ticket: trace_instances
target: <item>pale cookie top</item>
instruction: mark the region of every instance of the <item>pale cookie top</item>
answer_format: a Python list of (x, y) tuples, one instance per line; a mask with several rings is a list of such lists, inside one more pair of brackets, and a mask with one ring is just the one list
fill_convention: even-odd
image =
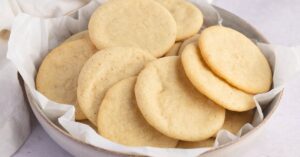
[(178, 140), (168, 137), (159, 132), (149, 125), (140, 112), (137, 106), (134, 91), (136, 81), (136, 77), (131, 77), (117, 83), (108, 90), (101, 104), (98, 115), (98, 128), (99, 132), (102, 136), (107, 138), (118, 143), (131, 146), (142, 146), (165, 147), (175, 147)]
[(143, 69), (145, 64), (155, 59), (154, 57), (140, 49), (128, 47), (116, 47), (104, 49), (98, 52), (89, 59), (83, 67), (80, 73), (78, 81), (78, 87), (77, 92), (78, 102), (82, 110), (89, 120), (95, 125), (97, 125), (96, 121), (97, 119), (97, 114), (99, 107), (106, 92), (110, 87), (121, 80), (131, 76), (135, 76)]
[(213, 72), (234, 86), (246, 92), (254, 94), (266, 92), (270, 89), (272, 81), (272, 72), (269, 65), (267, 60), (260, 50), (252, 41), (242, 34), (230, 28), (219, 26), (212, 26), (202, 31), (199, 41), (199, 45), (203, 58)]
[(221, 79), (212, 72), (206, 65), (203, 60), (196, 43), (193, 43), (187, 46), (186, 46), (181, 56), (183, 66), (186, 74), (189, 79), (192, 83), (199, 91), (218, 104), (229, 110), (243, 112), (241, 111), (246, 111), (255, 108), (255, 103), (252, 95), (244, 92), (231, 86), (225, 81)]
[(89, 40), (83, 39), (76, 40), (65, 43), (54, 49), (46, 56), (41, 65), (37, 74), (36, 80), (36, 84), (37, 90), (43, 94), (50, 99), (58, 103), (69, 104), (75, 105), (76, 109), (76, 119), (84, 119), (84, 115), (80, 111), (76, 103), (77, 98), (76, 93), (77, 86), (77, 82), (80, 71), (84, 64), (97, 50)]
[(138, 106), (146, 120), (155, 128), (167, 136), (177, 139), (188, 141), (197, 141), (206, 139), (212, 136), (222, 127), (225, 117), (225, 110), (211, 101), (195, 89), (184, 74), (180, 60), (176, 55), (171, 57), (165, 57), (149, 63), (146, 67), (138, 76), (135, 91)]
[(161, 57), (174, 44), (176, 36), (176, 23), (174, 19), (167, 9), (166, 9), (158, 3), (152, 0), (110, 0), (99, 7), (92, 15), (89, 24), (89, 34), (91, 39), (98, 49), (119, 46), (129, 46), (138, 47), (148, 52), (156, 57)]
[(197, 33), (200, 29), (203, 23), (203, 16), (200, 10), (194, 5), (186, 0), (155, 0), (164, 6), (170, 11), (174, 18), (176, 22), (177, 26), (177, 35), (176, 40), (178, 41), (183, 40), (192, 36)]
[[(87, 30), (83, 31), (82, 31), (75, 34), (66, 39), (63, 43), (69, 42), (72, 41), (79, 39), (85, 39), (89, 41), (90, 41), (89, 34)], [(86, 117), (81, 110), (77, 102), (76, 101), (75, 108), (76, 112), (75, 113), (75, 119), (78, 120), (85, 120), (86, 118)], [(94, 43), (89, 42), (92, 44)]]

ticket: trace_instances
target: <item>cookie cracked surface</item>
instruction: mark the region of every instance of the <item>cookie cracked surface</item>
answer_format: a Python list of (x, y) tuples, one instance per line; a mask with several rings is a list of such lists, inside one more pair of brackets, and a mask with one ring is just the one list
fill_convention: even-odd
[(192, 85), (185, 75), (179, 57), (175, 56), (170, 57), (165, 57), (149, 63), (143, 71), (139, 74), (135, 88), (136, 99), (141, 112), (150, 125), (169, 137), (187, 141), (197, 141), (206, 139), (212, 136), (222, 127), (225, 116), (225, 110), (197, 91)]

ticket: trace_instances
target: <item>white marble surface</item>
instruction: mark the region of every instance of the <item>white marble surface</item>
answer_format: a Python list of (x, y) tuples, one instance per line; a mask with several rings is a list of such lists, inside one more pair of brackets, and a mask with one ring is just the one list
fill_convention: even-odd
[[(253, 25), (261, 32), (274, 44), (292, 46), (300, 44), (300, 0), (219, 0), (215, 0), (214, 4), (238, 15)], [(256, 143), (248, 152), (245, 152), (244, 157), (250, 157), (254, 156), (261, 157), (280, 157), (285, 156), (292, 157), (296, 157), (300, 156), (300, 130), (300, 83), (300, 75), (287, 85), (281, 104), (275, 114), (265, 128), (265, 130)], [(34, 119), (33, 124), (33, 132), (21, 149), (13, 156), (17, 157), (67, 157), (71, 156), (52, 141), (37, 122)]]

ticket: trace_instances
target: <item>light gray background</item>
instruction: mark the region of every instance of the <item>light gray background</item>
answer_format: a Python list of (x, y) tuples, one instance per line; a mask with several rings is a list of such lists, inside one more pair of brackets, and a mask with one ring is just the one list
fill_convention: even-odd
[[(214, 4), (232, 12), (241, 17), (257, 28), (262, 34), (264, 34), (271, 43), (290, 46), (300, 45), (300, 0), (215, 0)], [(254, 156), (259, 157), (283, 157), (281, 156), (295, 157), (300, 156), (300, 92), (300, 75), (299, 75), (287, 85), (281, 104), (277, 111), (265, 128), (264, 132), (249, 151), (244, 154), (245, 157), (250, 157)], [(52, 141), (37, 122), (34, 119), (33, 126), (33, 132), (21, 149), (15, 154), (15, 157), (67, 157), (71, 156)]]

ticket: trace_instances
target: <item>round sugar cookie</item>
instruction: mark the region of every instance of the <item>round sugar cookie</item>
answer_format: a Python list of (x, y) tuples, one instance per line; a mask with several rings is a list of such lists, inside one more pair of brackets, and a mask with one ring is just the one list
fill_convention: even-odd
[(181, 65), (180, 58), (176, 56), (165, 57), (149, 63), (141, 72), (138, 76), (135, 88), (135, 93), (138, 106), (148, 123), (161, 132), (166, 135), (173, 138), (186, 141), (197, 141), (206, 139), (212, 136), (222, 127), (225, 117), (225, 110), (200, 93), (194, 88), (185, 75)]
[(253, 110), (251, 110), (244, 112), (234, 112), (226, 110), (225, 121), (222, 128), (220, 129), (224, 129), (229, 131), (234, 134), (237, 134), (240, 129), (247, 123), (251, 123), (253, 119), (253, 114), (254, 114)]
[(97, 121), (99, 133), (103, 136), (115, 142), (126, 145), (131, 146), (142, 146), (165, 147), (175, 147), (178, 140), (168, 137), (159, 132), (149, 125), (140, 112), (137, 106), (134, 91), (136, 81), (136, 77), (131, 77), (121, 81), (117, 83), (108, 90), (103, 100), (99, 109), (98, 117), (98, 121)]
[(234, 86), (246, 92), (254, 94), (266, 92), (270, 89), (272, 81), (272, 72), (269, 65), (267, 60), (260, 50), (252, 41), (242, 34), (237, 31), (230, 28), (219, 26), (212, 26), (202, 31), (199, 40), (199, 46), (204, 60), (213, 72)]
[(183, 51), (186, 46), (192, 43), (198, 42), (200, 35), (201, 34), (197, 34), (189, 38), (184, 41), (183, 42), (181, 46), (180, 47), (179, 51), (178, 52), (178, 56), (182, 56), (181, 55)]
[(182, 53), (181, 58), (185, 73), (191, 82), (201, 93), (205, 95), (216, 103), (229, 110), (241, 112), (249, 110), (255, 108), (255, 103), (253, 99), (253, 96), (233, 87), (223, 80), (218, 77), (208, 68), (203, 60), (196, 43), (193, 43), (186, 46)]
[(58, 103), (69, 104), (74, 105), (76, 110), (75, 115), (76, 120), (81, 120), (86, 118), (77, 104), (77, 98), (76, 94), (77, 86), (77, 82), (80, 71), (84, 64), (97, 50), (89, 40), (81, 39), (76, 40), (65, 43), (54, 49), (46, 56), (41, 65), (38, 71), (36, 79), (36, 86), (37, 90), (44, 94), (48, 98)]
[(214, 146), (215, 138), (210, 138), (205, 140), (193, 142), (185, 141), (179, 141), (176, 147), (179, 148), (187, 148), (185, 149), (194, 148), (208, 147), (212, 147)]
[(141, 48), (156, 57), (162, 57), (166, 51), (167, 52), (175, 42), (177, 32), (176, 23), (174, 19), (167, 9), (166, 9), (158, 3), (152, 0), (110, 0), (99, 7), (92, 15), (88, 26), (89, 28), (89, 34), (91, 39), (98, 49), (120, 46), (129, 46)]
[(137, 48), (127, 47), (116, 47), (104, 49), (100, 51), (91, 57), (86, 63), (82, 69), (79, 76), (78, 83), (78, 87), (77, 92), (78, 102), (83, 112), (92, 123), (96, 126), (97, 115), (99, 107), (106, 92), (109, 88), (119, 81), (128, 77), (137, 75), (144, 67), (145, 64), (155, 59), (152, 55), (142, 50)]
[(73, 35), (65, 40), (64, 43), (67, 42), (73, 41), (79, 39), (86, 39), (90, 40), (88, 30), (86, 30), (81, 32), (80, 32)]
[(182, 43), (180, 42), (176, 42), (168, 51), (165, 55), (166, 56), (177, 56), (178, 55), (178, 51)]
[(192, 36), (198, 32), (203, 24), (203, 16), (201, 11), (193, 4), (185, 0), (155, 0), (158, 2), (168, 9), (173, 16), (176, 22), (177, 26), (177, 34), (176, 41), (178, 41), (186, 39)]

